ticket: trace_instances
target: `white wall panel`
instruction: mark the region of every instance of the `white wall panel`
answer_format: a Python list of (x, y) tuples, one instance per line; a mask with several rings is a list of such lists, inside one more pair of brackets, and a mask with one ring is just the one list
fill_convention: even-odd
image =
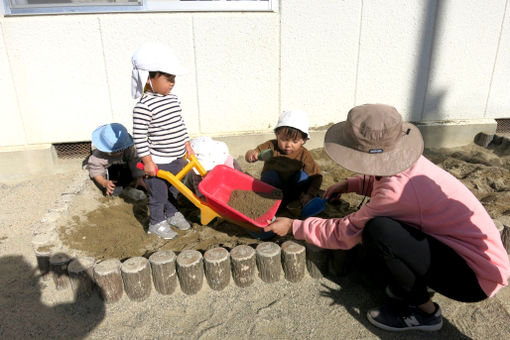
[(486, 118), (510, 118), (510, 5), (507, 0), (507, 6), (504, 20), (502, 28), (502, 32), (500, 40), (496, 63), (494, 69), (493, 78), (487, 105)]
[(131, 132), (132, 128), (132, 111), (136, 101), (131, 96), (131, 74), (132, 68), (131, 57), (135, 50), (143, 43), (149, 41), (156, 41), (166, 44), (174, 51), (182, 65), (188, 70), (188, 74), (176, 77), (176, 84), (172, 92), (178, 96), (182, 104), (183, 114), (188, 130), (192, 134), (198, 134), (198, 113), (195, 76), (195, 64), (193, 47), (192, 24), (191, 16), (186, 14), (177, 14), (162, 13), (158, 14), (133, 14), (118, 16), (105, 16), (100, 18), (101, 27), (106, 67), (112, 102), (113, 120), (124, 124)]
[(266, 130), (276, 124), (279, 100), (278, 91), (279, 60), (278, 55), (278, 15), (274, 13), (256, 14), (252, 13), (220, 14), (194, 15), (194, 35), (197, 70), (197, 86), (200, 116), (200, 131), (204, 134), (230, 134)]
[(3, 24), (0, 23), (0, 89), (1, 96), (0, 125), (0, 147), (18, 145), (23, 145), (26, 143), (26, 139), (23, 127), (22, 121), (17, 102), (17, 94), (13, 85), (10, 63), (8, 56), (8, 52), (3, 37)]
[(312, 1), (301, 0), (297, 1), (281, 1), (281, 110), (296, 108), (304, 110), (309, 114), (311, 126), (318, 126), (343, 120), (347, 115), (347, 111), (354, 105), (355, 99), (356, 76), (361, 2), (356, 0), (340, 1), (332, 0)]
[(98, 118), (111, 113), (98, 18), (94, 16), (50, 16), (48, 17), (35, 17), (12, 18), (3, 22), (5, 43), (8, 47), (8, 54), (21, 115), (23, 120), (28, 143), (44, 143), (88, 140)]
[(359, 72), (357, 86), (356, 104), (373, 103), (382, 103), (391, 105), (396, 107), (406, 120), (419, 120), (425, 89), (425, 83), (417, 84), (416, 80), (420, 78), (422, 73), (427, 71), (428, 61), (424, 66), (422, 58), (428, 59), (430, 52), (430, 39), (425, 28), (429, 23), (427, 19), (427, 6), (433, 6), (434, 1), (417, 1), (397, 0), (391, 1), (377, 0), (363, 2), (361, 33), (359, 48)]
[(435, 39), (424, 113), (421, 120), (448, 120), (478, 118), (484, 118), (492, 73), (496, 57), (498, 41), (500, 35), (506, 0), (492, 0), (488, 1), (468, 0), (461, 1), (439, 1), (438, 24)]
[(187, 126), (192, 135), (229, 135), (272, 131), (282, 109), (297, 108), (308, 111), (312, 128), (343, 120), (352, 106), (368, 102), (383, 102), (396, 106), (406, 119), (416, 121), (510, 118), (510, 0), (389, 1), (329, 0), (285, 0), (280, 2), (280, 12), (235, 12), (106, 14), (0, 17), (0, 87), (2, 102), (0, 134), (0, 147), (48, 143), (59, 143), (89, 140), (91, 132), (100, 124), (117, 121), (132, 129), (132, 109), (135, 102), (130, 96), (131, 55), (142, 42), (153, 40), (166, 43), (172, 47), (189, 73), (178, 77), (174, 92), (181, 100)]

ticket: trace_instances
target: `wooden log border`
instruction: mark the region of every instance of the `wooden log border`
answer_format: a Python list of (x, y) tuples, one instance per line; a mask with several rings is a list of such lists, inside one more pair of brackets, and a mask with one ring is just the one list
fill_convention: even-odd
[[(171, 251), (160, 251), (153, 254), (145, 262), (140, 259), (127, 259), (122, 263), (117, 259), (107, 259), (97, 262), (93, 258), (79, 257), (75, 258), (65, 254), (56, 230), (56, 222), (62, 214), (67, 212), (69, 204), (77, 193), (82, 191), (89, 179), (86, 170), (61, 195), (54, 205), (42, 218), (39, 224), (34, 225), (32, 244), (41, 278), (46, 279), (53, 277), (56, 289), (70, 289), (82, 299), (92, 296), (94, 292), (103, 297), (107, 303), (115, 302), (125, 295), (136, 302), (146, 299), (149, 294), (172, 295), (178, 285), (182, 292), (189, 295), (194, 294), (202, 287), (201, 278), (190, 287), (182, 287), (190, 278), (180, 277), (179, 265), (176, 254)], [(231, 250), (219, 247), (214, 250), (215, 255), (198, 252), (199, 264), (195, 269), (198, 273), (202, 273), (212, 290), (221, 290), (233, 282), (240, 289), (250, 286), (252, 276), (266, 283), (276, 282), (280, 269), (287, 281), (293, 283), (300, 281), (306, 275), (313, 279), (318, 279), (326, 275), (338, 276), (342, 274), (345, 263), (345, 251), (326, 251), (293, 239), (281, 245), (267, 241), (264, 248), (279, 250), (278, 259), (259, 250), (259, 255), (254, 247), (245, 245), (238, 246)], [(475, 143), (485, 147), (503, 145), (510, 146), (510, 138), (494, 135), (487, 135), (480, 133), (475, 139)], [(502, 216), (494, 220), (501, 235), (502, 242), (510, 255), (510, 216)], [(239, 271), (245, 267), (249, 270), (250, 274), (248, 283), (239, 284)], [(131, 268), (129, 275), (121, 275), (122, 264), (125, 268), (134, 261), (144, 263), (136, 268)], [(112, 272), (102, 273), (109, 276), (105, 282), (105, 278), (98, 274), (108, 264)], [(225, 269), (230, 261), (230, 271), (225, 274)], [(272, 268), (263, 268), (265, 261)], [(130, 277), (130, 282), (125, 282), (124, 277)], [(253, 255), (248, 257), (243, 255), (250, 254), (253, 250)], [(221, 266), (222, 270), (211, 265)], [(271, 261), (266, 260), (271, 257)]]
[[(49, 270), (56, 269), (50, 273), (55, 281), (55, 285), (58, 290), (69, 289), (82, 301), (97, 293), (106, 303), (115, 303), (125, 296), (134, 302), (146, 300), (151, 294), (172, 295), (178, 286), (185, 295), (193, 295), (202, 289), (204, 278), (211, 290), (222, 290), (230, 284), (242, 289), (251, 285), (257, 276), (262, 282), (270, 284), (280, 281), (280, 271), (288, 282), (297, 283), (307, 275), (313, 279), (318, 279), (314, 266), (306, 270), (305, 244), (299, 241), (285, 241), (281, 247), (277, 243), (267, 242), (258, 245), (259, 249), (246, 245), (242, 245), (230, 250), (220, 247), (202, 253), (196, 250), (184, 250), (177, 255), (172, 251), (165, 250), (152, 253), (149, 258), (134, 257), (121, 261), (111, 258), (96, 262), (92, 257), (71, 257), (61, 252), (50, 255), (53, 260)], [(229, 278), (239, 276), (239, 265), (249, 269), (251, 281), (242, 285)], [(251, 251), (250, 262), (239, 262), (237, 267), (229, 259), (239, 259), (239, 247)], [(336, 260), (332, 256), (324, 259), (331, 261)], [(70, 278), (71, 284), (67, 284)]]

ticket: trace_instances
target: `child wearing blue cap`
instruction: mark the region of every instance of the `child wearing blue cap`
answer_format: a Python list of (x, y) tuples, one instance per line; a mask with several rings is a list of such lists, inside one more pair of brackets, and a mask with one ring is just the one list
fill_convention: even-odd
[[(118, 123), (113, 123), (100, 126), (92, 132), (92, 144), (95, 147), (88, 159), (87, 166), (90, 176), (94, 181), (98, 187), (102, 189), (105, 195), (119, 195), (136, 177), (136, 182), (135, 187), (140, 187), (145, 188), (145, 184), (143, 180), (144, 172), (136, 167), (138, 160), (139, 162), (132, 138), (123, 125)], [(143, 192), (140, 192), (133, 197), (144, 198)]]

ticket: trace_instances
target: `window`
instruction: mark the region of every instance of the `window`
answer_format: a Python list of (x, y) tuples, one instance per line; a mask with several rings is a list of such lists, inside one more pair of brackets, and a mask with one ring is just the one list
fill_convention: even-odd
[(180, 11), (273, 11), (277, 9), (277, 0), (3, 0), (4, 4), (5, 15), (24, 15), (47, 14), (92, 13), (125, 12), (136, 12), (141, 11), (150, 12), (167, 11), (165, 12)]

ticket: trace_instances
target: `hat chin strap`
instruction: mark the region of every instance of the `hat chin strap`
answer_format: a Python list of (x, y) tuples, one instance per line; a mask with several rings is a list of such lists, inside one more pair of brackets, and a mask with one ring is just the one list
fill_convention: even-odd
[(146, 83), (149, 78), (149, 72), (145, 70), (139, 69), (135, 67), (133, 67), (132, 74), (132, 85), (131, 89), (132, 99), (136, 99), (142, 96), (144, 87)]

